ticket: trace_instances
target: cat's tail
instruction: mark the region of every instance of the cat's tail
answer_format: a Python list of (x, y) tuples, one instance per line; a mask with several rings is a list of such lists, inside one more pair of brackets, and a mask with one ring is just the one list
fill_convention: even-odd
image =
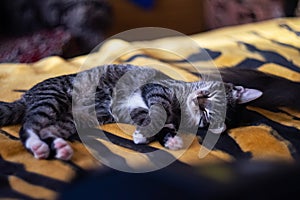
[(5, 102), (0, 102), (0, 126), (11, 125), (21, 123), (24, 117), (25, 113), (26, 107), (25, 103), (21, 100), (17, 100), (17, 101), (11, 103)]
[(295, 109), (300, 111), (300, 83), (296, 82), (270, 74), (255, 70), (251, 69), (228, 68), (220, 69), (220, 71), (223, 81), (249, 88), (257, 89), (263, 92), (263, 95), (259, 98), (250, 103), (250, 105), (256, 106), (268, 109), (273, 109), (279, 107), (287, 107)]

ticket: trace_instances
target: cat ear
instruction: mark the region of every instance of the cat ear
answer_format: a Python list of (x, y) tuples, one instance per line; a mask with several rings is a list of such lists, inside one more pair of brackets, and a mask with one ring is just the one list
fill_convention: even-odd
[(247, 103), (254, 100), (258, 98), (263, 94), (260, 90), (246, 88), (242, 88), (244, 89), (240, 92), (237, 103), (242, 104)]

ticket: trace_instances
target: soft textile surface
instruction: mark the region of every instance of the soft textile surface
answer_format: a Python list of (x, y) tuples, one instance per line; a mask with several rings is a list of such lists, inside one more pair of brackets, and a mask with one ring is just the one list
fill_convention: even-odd
[[(0, 97), (1, 101), (12, 101), (18, 98), (22, 94), (19, 90), (25, 90), (37, 83), (47, 78), (76, 72), (83, 69), (79, 66), (90, 67), (105, 64), (109, 61), (120, 63), (128, 62), (138, 65), (150, 65), (163, 71), (173, 77), (179, 74), (184, 79), (189, 81), (198, 80), (192, 64), (202, 66), (211, 66), (210, 62), (197, 60), (197, 55), (202, 53), (201, 49), (193, 48), (187, 45), (186, 40), (176, 37), (144, 42), (129, 43), (121, 40), (112, 40), (105, 43), (99, 51), (91, 55), (78, 57), (71, 60), (64, 60), (58, 57), (51, 57), (32, 64), (0, 64), (0, 73), (1, 90)], [(300, 81), (300, 18), (280, 19), (265, 22), (222, 29), (192, 36), (195, 41), (208, 52), (213, 59), (215, 65), (219, 67), (233, 67), (252, 68), (284, 77), (296, 81)], [(278, 160), (282, 162), (293, 162), (300, 154), (300, 113), (292, 110), (282, 108), (279, 112), (270, 111), (248, 106), (245, 114), (251, 116), (251, 121), (247, 122), (247, 126), (232, 129), (221, 135), (215, 148), (204, 158), (199, 158), (199, 151), (201, 147), (196, 137), (187, 150), (178, 152), (166, 151), (169, 156), (183, 153), (177, 161), (193, 166), (208, 163), (230, 162), (241, 159), (252, 160)], [(0, 198), (16, 198), (29, 199), (34, 198), (51, 199), (56, 197), (61, 189), (67, 186), (72, 178), (88, 169), (102, 168), (105, 166), (89, 153), (83, 144), (77, 141), (70, 142), (75, 152), (71, 161), (67, 162), (56, 160), (37, 160), (23, 148), (18, 138), (18, 131), (20, 126), (1, 127), (0, 134)], [(148, 146), (135, 146), (130, 142), (131, 137), (128, 133), (132, 132), (132, 127), (124, 125), (120, 128), (115, 125), (108, 125), (101, 127), (107, 132), (107, 136), (117, 145), (103, 139), (96, 140), (104, 151), (112, 155), (121, 162), (127, 163), (128, 168), (137, 168), (143, 164), (160, 165), (141, 153), (137, 153), (133, 156), (132, 152), (145, 152), (154, 150), (161, 147), (155, 142)], [(175, 53), (168, 53), (157, 48), (166, 46)], [(186, 62), (186, 58), (193, 63)]]

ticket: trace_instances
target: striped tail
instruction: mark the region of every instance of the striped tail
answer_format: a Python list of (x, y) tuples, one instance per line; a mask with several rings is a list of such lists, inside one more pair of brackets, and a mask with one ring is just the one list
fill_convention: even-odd
[(225, 68), (220, 70), (221, 75), (224, 82), (228, 82), (245, 87), (250, 88), (257, 89), (263, 92), (263, 95), (259, 98), (250, 103), (250, 105), (256, 106), (268, 109), (273, 109), (279, 107), (287, 107), (295, 109), (300, 111), (300, 102), (299, 104), (300, 96), (300, 83), (296, 82), (283, 78), (270, 74), (250, 69), (229, 68)]
[(24, 102), (20, 100), (18, 100), (16, 101), (11, 103), (5, 102), (0, 102), (0, 126), (11, 125), (17, 124), (22, 122), (23, 119), (25, 114), (26, 106)]

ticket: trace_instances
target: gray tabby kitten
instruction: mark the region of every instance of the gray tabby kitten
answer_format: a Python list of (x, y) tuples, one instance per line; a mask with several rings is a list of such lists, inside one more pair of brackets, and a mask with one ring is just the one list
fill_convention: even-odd
[[(73, 151), (66, 139), (77, 133), (76, 127), (88, 127), (104, 124), (118, 122), (136, 124), (136, 130), (133, 135), (133, 141), (137, 144), (147, 143), (157, 139), (164, 147), (174, 150), (182, 148), (183, 144), (182, 139), (177, 134), (179, 127), (183, 124), (185, 128), (206, 126), (214, 120), (217, 122), (222, 120), (221, 106), (250, 102), (263, 94), (259, 91), (217, 81), (210, 81), (186, 82), (174, 80), (154, 69), (129, 65), (106, 65), (81, 72), (77, 74), (66, 75), (48, 79), (36, 85), (29, 90), (18, 100), (12, 103), (0, 102), (0, 126), (23, 123), (19, 133), (24, 146), (38, 159), (46, 159), (53, 154), (57, 159), (68, 160), (72, 157)], [(214, 133), (221, 133), (226, 128), (223, 123), (211, 128)], [(222, 99), (222, 91), (226, 93), (227, 102)], [(91, 116), (96, 115), (96, 122)]]

